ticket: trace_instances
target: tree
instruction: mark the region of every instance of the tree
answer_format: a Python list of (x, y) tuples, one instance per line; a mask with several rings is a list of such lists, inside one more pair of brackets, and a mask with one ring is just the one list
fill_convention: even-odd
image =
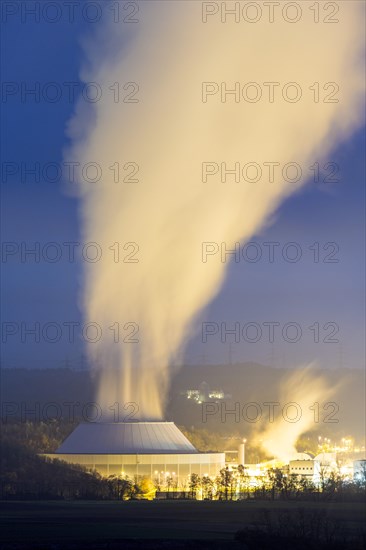
[(269, 486), (271, 493), (273, 499), (275, 499), (277, 491), (280, 494), (281, 498), (287, 498), (289, 495), (289, 491), (291, 488), (292, 480), (285, 476), (282, 470), (278, 468), (273, 468), (269, 470), (268, 469)]
[(248, 496), (249, 490), (249, 479), (250, 479), (246, 469), (243, 465), (239, 464), (237, 468), (237, 475), (239, 482), (239, 493), (241, 497), (243, 490), (243, 489), (247, 492), (247, 496)]
[(123, 478), (121, 478), (119, 487), (120, 487), (119, 497), (121, 500), (125, 500), (130, 499), (133, 493), (133, 485), (132, 480), (131, 480), (127, 477)]
[(190, 477), (189, 487), (191, 494), (191, 498), (196, 498), (196, 495), (199, 488), (201, 484), (201, 480), (197, 473), (192, 473)]
[(204, 475), (202, 479), (202, 483), (203, 497), (205, 499), (213, 500), (214, 490), (214, 483), (210, 477), (206, 475)]
[(145, 476), (143, 476), (140, 480), (139, 478), (137, 485), (138, 489), (138, 493), (140, 497), (145, 499), (152, 500), (155, 496), (156, 489), (155, 488), (153, 483), (150, 479)]
[(219, 475), (217, 479), (218, 486), (220, 487), (220, 491), (221, 495), (224, 494), (226, 500), (228, 500), (233, 498), (234, 487), (235, 485), (235, 480), (232, 471), (227, 467), (222, 469), (221, 468)]

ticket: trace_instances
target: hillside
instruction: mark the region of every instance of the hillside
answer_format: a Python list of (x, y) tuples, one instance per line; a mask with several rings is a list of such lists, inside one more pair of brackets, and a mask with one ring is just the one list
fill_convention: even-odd
[[(174, 376), (171, 383), (170, 398), (166, 408), (166, 418), (186, 427), (206, 428), (221, 434), (229, 432), (241, 434), (250, 434), (256, 426), (240, 418), (236, 423), (234, 415), (226, 415), (226, 421), (222, 423), (221, 412), (235, 409), (235, 403), (239, 403), (240, 408), (251, 402), (257, 403), (263, 410), (263, 420), (267, 409), (262, 403), (276, 401), (281, 403), (281, 392), (292, 371), (285, 369), (275, 369), (252, 363), (230, 365), (208, 365), (184, 366)], [(1, 380), (2, 417), (19, 417), (44, 420), (53, 415), (69, 418), (74, 415), (76, 419), (91, 419), (93, 406), (87, 405), (95, 400), (95, 382), (89, 371), (73, 371), (69, 369), (1, 369)], [(331, 401), (336, 403), (339, 409), (335, 417), (338, 422), (327, 424), (320, 422), (314, 427), (321, 433), (343, 436), (350, 435), (360, 438), (364, 436), (364, 405), (365, 399), (364, 372), (355, 369), (319, 370), (326, 382), (326, 386), (336, 388)], [(226, 395), (224, 402), (220, 402), (216, 414), (208, 418), (206, 423), (202, 421), (202, 406), (183, 394), (188, 389), (198, 389), (204, 380), (212, 390), (222, 390)], [(329, 399), (319, 404), (321, 409)], [(309, 395), (309, 407), (313, 404)], [(123, 403), (119, 406), (123, 413)], [(133, 409), (127, 409), (127, 415)]]

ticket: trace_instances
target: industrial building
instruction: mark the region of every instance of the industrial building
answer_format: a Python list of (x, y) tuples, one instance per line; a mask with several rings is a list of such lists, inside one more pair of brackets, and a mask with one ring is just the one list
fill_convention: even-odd
[(330, 474), (338, 472), (338, 467), (336, 459), (336, 453), (320, 453), (312, 459), (310, 456), (305, 453), (298, 453), (295, 459), (289, 461), (289, 475), (296, 475), (313, 482), (313, 483), (317, 484), (321, 483), (324, 479), (329, 478)]
[(173, 422), (147, 422), (131, 421), (129, 422), (116, 422), (82, 423), (68, 436), (54, 454), (43, 455), (49, 458), (58, 459), (71, 463), (82, 465), (91, 470), (95, 470), (103, 476), (117, 475), (130, 477), (143, 476), (158, 481), (159, 485), (164, 485), (164, 481), (168, 476), (177, 487), (185, 485), (193, 473), (203, 476), (216, 476), (225, 465), (225, 453), (199, 453)]
[(319, 463), (313, 460), (309, 456), (309, 459), (301, 460), (290, 460), (289, 465), (289, 475), (296, 475), (309, 480), (313, 482), (315, 477), (319, 476)]

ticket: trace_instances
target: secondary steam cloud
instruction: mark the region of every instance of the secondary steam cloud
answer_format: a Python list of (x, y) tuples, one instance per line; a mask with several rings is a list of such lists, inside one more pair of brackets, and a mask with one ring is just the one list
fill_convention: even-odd
[(329, 422), (336, 422), (333, 408), (336, 404), (329, 401), (325, 411), (319, 407), (332, 398), (337, 388), (327, 386), (323, 377), (316, 370), (313, 364), (296, 369), (280, 389), (278, 406), (286, 404), (279, 415), (277, 409), (273, 408), (272, 418), (268, 419), (265, 429), (258, 434), (256, 442), (262, 446), (270, 457), (275, 457), (286, 462), (296, 454), (296, 444), (299, 437), (307, 431), (319, 426), (326, 416), (330, 419)]
[[(239, 241), (244, 242), (268, 223), (279, 204), (306, 181), (292, 183), (283, 179), (281, 169), (275, 171), (271, 182), (264, 171), (259, 182), (236, 180), (228, 175), (224, 184), (219, 175), (202, 180), (202, 163), (258, 163), (298, 163), (303, 169), (324, 158), (360, 124), (363, 84), (361, 65), (362, 39), (361, 2), (342, 2), (337, 24), (316, 24), (308, 13), (296, 25), (279, 18), (276, 22), (236, 23), (230, 16), (224, 24), (219, 17), (209, 17), (206, 24), (202, 22), (200, 2), (149, 2), (140, 2), (139, 24), (102, 23), (93, 36), (84, 41), (85, 59), (81, 80), (99, 83), (103, 95), (91, 108), (82, 98), (69, 125), (71, 145), (66, 158), (84, 166), (90, 162), (99, 163), (103, 177), (93, 183), (86, 181), (80, 169), (78, 179), (81, 199), (81, 214), (84, 242), (97, 242), (103, 253), (99, 262), (85, 263), (82, 305), (86, 322), (97, 322), (102, 328), (102, 337), (88, 348), (100, 376), (98, 401), (106, 410), (114, 403), (137, 402), (140, 418), (157, 419), (162, 417), (169, 380), (169, 364), (188, 338), (198, 314), (220, 290), (227, 264), (219, 262), (202, 262), (202, 242), (227, 243), (228, 247)], [(250, 82), (258, 83), (263, 96), (255, 103), (231, 94), (222, 96), (221, 91), (235, 88), (237, 81), (242, 86)], [(286, 101), (282, 95), (283, 85), (295, 81), (303, 92), (297, 102)], [(337, 102), (324, 102), (325, 95), (334, 89), (324, 87), (329, 82), (338, 83)], [(212, 94), (202, 101), (203, 82), (212, 83)], [(277, 83), (273, 103), (268, 98), (268, 81)], [(131, 183), (123, 180), (137, 164), (139, 168)], [(319, 82), (319, 101), (315, 102), (314, 91), (308, 88)], [(137, 326), (139, 343), (127, 342)], [(119, 327), (119, 342), (115, 343), (116, 322)], [(121, 171), (115, 182), (117, 165)], [(126, 96), (138, 102), (126, 102)]]

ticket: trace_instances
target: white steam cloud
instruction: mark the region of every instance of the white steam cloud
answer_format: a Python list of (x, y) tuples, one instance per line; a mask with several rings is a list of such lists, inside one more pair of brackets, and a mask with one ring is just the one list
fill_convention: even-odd
[(299, 437), (304, 433), (317, 428), (328, 418), (330, 422), (337, 422), (337, 404), (330, 402), (337, 388), (327, 386), (325, 379), (314, 370), (314, 365), (310, 365), (298, 369), (289, 377), (280, 389), (278, 406), (273, 405), (272, 417), (268, 421), (264, 430), (257, 435), (256, 442), (262, 446), (270, 457), (287, 462), (296, 455), (296, 444)]
[[(85, 43), (86, 61), (81, 77), (86, 82), (97, 82), (104, 93), (90, 112), (82, 99), (68, 128), (72, 143), (66, 158), (84, 166), (90, 162), (98, 163), (103, 171), (101, 180), (92, 183), (79, 174), (83, 241), (98, 243), (104, 253), (99, 262), (85, 264), (85, 280), (82, 303), (86, 322), (99, 323), (103, 332), (99, 341), (89, 346), (90, 355), (99, 371), (99, 402), (106, 408), (114, 403), (137, 402), (140, 418), (161, 419), (169, 380), (169, 363), (190, 335), (196, 317), (221, 288), (227, 264), (216, 261), (202, 262), (202, 242), (226, 243), (231, 249), (235, 242), (247, 240), (269, 222), (278, 205), (304, 183), (312, 163), (327, 158), (328, 153), (361, 124), (363, 86), (362, 53), (362, 2), (340, 2), (339, 22), (334, 24), (314, 23), (313, 12), (304, 9), (302, 20), (293, 25), (278, 17), (275, 22), (237, 23), (230, 17), (222, 24), (218, 15), (208, 17), (207, 23), (202, 22), (200, 2), (140, 2), (139, 24), (106, 23)], [(258, 163), (264, 171), (258, 182), (236, 181), (231, 175), (224, 184), (218, 175), (208, 177), (204, 183), (201, 176), (203, 162), (235, 164)], [(262, 97), (255, 103), (229, 94), (222, 103), (220, 91), (202, 101), (202, 82), (226, 83), (227, 90), (253, 81), (261, 87)], [(297, 183), (285, 182), (280, 170), (288, 162), (296, 162), (303, 168), (304, 177)], [(282, 97), (283, 85), (293, 81), (302, 92), (301, 99), (292, 103)], [(137, 183), (121, 181), (133, 168), (122, 169), (126, 163), (138, 163)], [(121, 100), (135, 88), (122, 89), (126, 82), (136, 82), (139, 88), (132, 104)], [(135, 248), (123, 249), (124, 243), (138, 244), (137, 263), (123, 261)], [(271, 182), (263, 163), (281, 163)], [(336, 102), (323, 103), (324, 98), (336, 90), (333, 86), (323, 89), (330, 81), (337, 84)], [(139, 344), (124, 342), (135, 327), (137, 323)], [(268, 82), (275, 82), (273, 103), (268, 100)], [(314, 83), (319, 83), (320, 101), (315, 103), (314, 98)], [(113, 343), (117, 322), (120, 328), (119, 343)], [(115, 162), (120, 166), (119, 183), (115, 181)], [(120, 101), (115, 101), (115, 83), (119, 83)], [(247, 97), (254, 97), (256, 88), (247, 88)], [(288, 96), (294, 98), (295, 88), (288, 88)], [(114, 252), (117, 246), (120, 242), (119, 261)]]

